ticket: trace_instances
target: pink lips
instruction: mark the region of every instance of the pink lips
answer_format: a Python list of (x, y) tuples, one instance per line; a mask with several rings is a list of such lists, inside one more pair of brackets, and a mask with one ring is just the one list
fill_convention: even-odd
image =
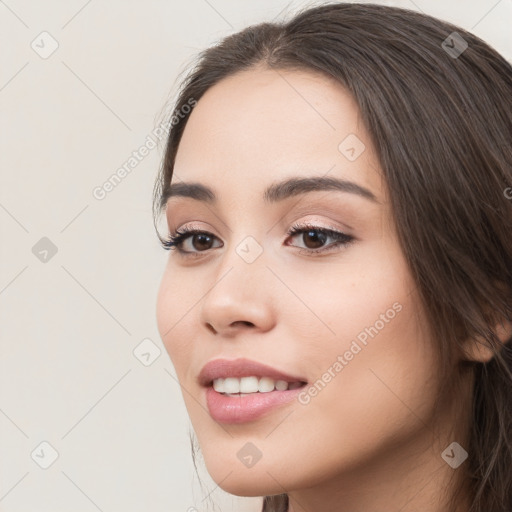
[(283, 380), (289, 382), (307, 382), (304, 378), (283, 373), (271, 367), (258, 362), (243, 358), (239, 358), (234, 360), (220, 359), (216, 359), (209, 362), (202, 368), (198, 378), (199, 384), (203, 386), (210, 386), (215, 379), (219, 378), (234, 377), (239, 378), (248, 376), (265, 377), (269, 377), (275, 380)]
[(213, 380), (218, 378), (235, 377), (239, 378), (247, 376), (269, 377), (275, 380), (283, 380), (289, 382), (300, 382), (305, 383), (306, 379), (281, 372), (272, 367), (247, 359), (242, 358), (233, 360), (219, 359), (211, 361), (204, 366), (199, 375), (198, 380), (201, 385), (205, 387), (206, 403), (211, 416), (216, 422), (238, 424), (253, 421), (277, 407), (290, 402), (300, 393), (303, 387), (282, 391), (275, 390), (267, 393), (254, 393), (243, 396), (229, 396), (215, 391), (212, 386)]

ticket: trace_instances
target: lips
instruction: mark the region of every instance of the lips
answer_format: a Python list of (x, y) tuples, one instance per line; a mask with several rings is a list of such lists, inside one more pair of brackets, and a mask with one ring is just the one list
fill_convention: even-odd
[(234, 360), (220, 359), (216, 359), (209, 362), (202, 368), (198, 377), (198, 381), (201, 386), (207, 387), (212, 386), (214, 380), (220, 378), (234, 377), (238, 378), (254, 376), (259, 377), (269, 377), (275, 380), (281, 380), (289, 382), (296, 382), (307, 383), (306, 379), (300, 376), (288, 374), (280, 371), (270, 366), (258, 362), (243, 358), (239, 358)]
[[(276, 410), (293, 403), (303, 387), (308, 382), (303, 377), (286, 373), (264, 364), (243, 358), (233, 360), (216, 359), (207, 363), (202, 369), (198, 377), (198, 382), (203, 388), (203, 397), (211, 417), (218, 423), (233, 424), (242, 424), (259, 420)], [(252, 389), (247, 393), (225, 393), (223, 387), (228, 382), (245, 377), (253, 377), (260, 378), (258, 389), (263, 382), (270, 380), (270, 385), (275, 382), (276, 388), (272, 390), (267, 388), (268, 382), (260, 389), (256, 391)], [(286, 389), (276, 383), (280, 381), (286, 381), (280, 384), (292, 383), (293, 387)], [(213, 386), (215, 380), (217, 385)]]

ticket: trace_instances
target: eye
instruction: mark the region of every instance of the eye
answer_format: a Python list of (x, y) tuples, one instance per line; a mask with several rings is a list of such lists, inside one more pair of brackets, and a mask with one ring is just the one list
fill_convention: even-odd
[[(211, 242), (216, 238), (213, 234), (193, 228), (188, 228), (186, 227), (173, 233), (169, 234), (167, 239), (161, 242), (165, 250), (177, 249), (179, 253), (190, 255), (188, 254), (197, 254), (194, 249), (200, 253), (211, 248)], [(191, 242), (192, 246), (192, 250), (183, 249), (184, 242)]]
[[(301, 252), (306, 254), (317, 253), (330, 252), (341, 246), (346, 246), (355, 241), (354, 237), (338, 231), (333, 228), (325, 228), (305, 223), (307, 224), (294, 225), (288, 230), (287, 234), (293, 238), (298, 235), (301, 235), (305, 246)], [(322, 247), (330, 237), (335, 241), (326, 247)]]
[[(287, 232), (288, 237), (295, 237), (300, 234), (306, 245), (301, 252), (307, 254), (330, 252), (341, 246), (346, 246), (355, 241), (354, 237), (338, 231), (333, 228), (324, 228), (309, 224), (295, 224)], [(165, 250), (177, 249), (180, 254), (188, 256), (192, 255), (197, 256), (211, 248), (216, 236), (208, 232), (192, 228), (185, 227), (175, 233), (169, 234), (167, 239), (161, 242)], [(329, 238), (335, 241), (326, 247), (322, 247)], [(184, 250), (183, 246), (189, 241), (189, 248)]]

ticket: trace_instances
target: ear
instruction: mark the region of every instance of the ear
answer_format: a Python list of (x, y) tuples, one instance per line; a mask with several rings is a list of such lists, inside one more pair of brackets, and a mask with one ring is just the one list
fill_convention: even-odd
[[(486, 340), (480, 337), (467, 339), (463, 348), (464, 354), (463, 359), (475, 362), (487, 363), (494, 357), (495, 353)], [(502, 345), (504, 345), (512, 336), (512, 322), (508, 320), (497, 323), (494, 328), (494, 332)]]

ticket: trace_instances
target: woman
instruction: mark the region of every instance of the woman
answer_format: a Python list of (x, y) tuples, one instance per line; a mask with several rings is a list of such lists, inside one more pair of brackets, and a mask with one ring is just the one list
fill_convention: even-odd
[(182, 387), (185, 403), (210, 475), (225, 491), (242, 496), (264, 496), (263, 511), (438, 512), (503, 512), (512, 510), (512, 323), (512, 66), (494, 50), (466, 30), (417, 12), (382, 6), (338, 3), (309, 8), (285, 23), (265, 23), (247, 28), (206, 50), (184, 83), (176, 105), (160, 176), (155, 186), (155, 219), (165, 210), (170, 236), (160, 240), (171, 250), (156, 304), (158, 327)]

